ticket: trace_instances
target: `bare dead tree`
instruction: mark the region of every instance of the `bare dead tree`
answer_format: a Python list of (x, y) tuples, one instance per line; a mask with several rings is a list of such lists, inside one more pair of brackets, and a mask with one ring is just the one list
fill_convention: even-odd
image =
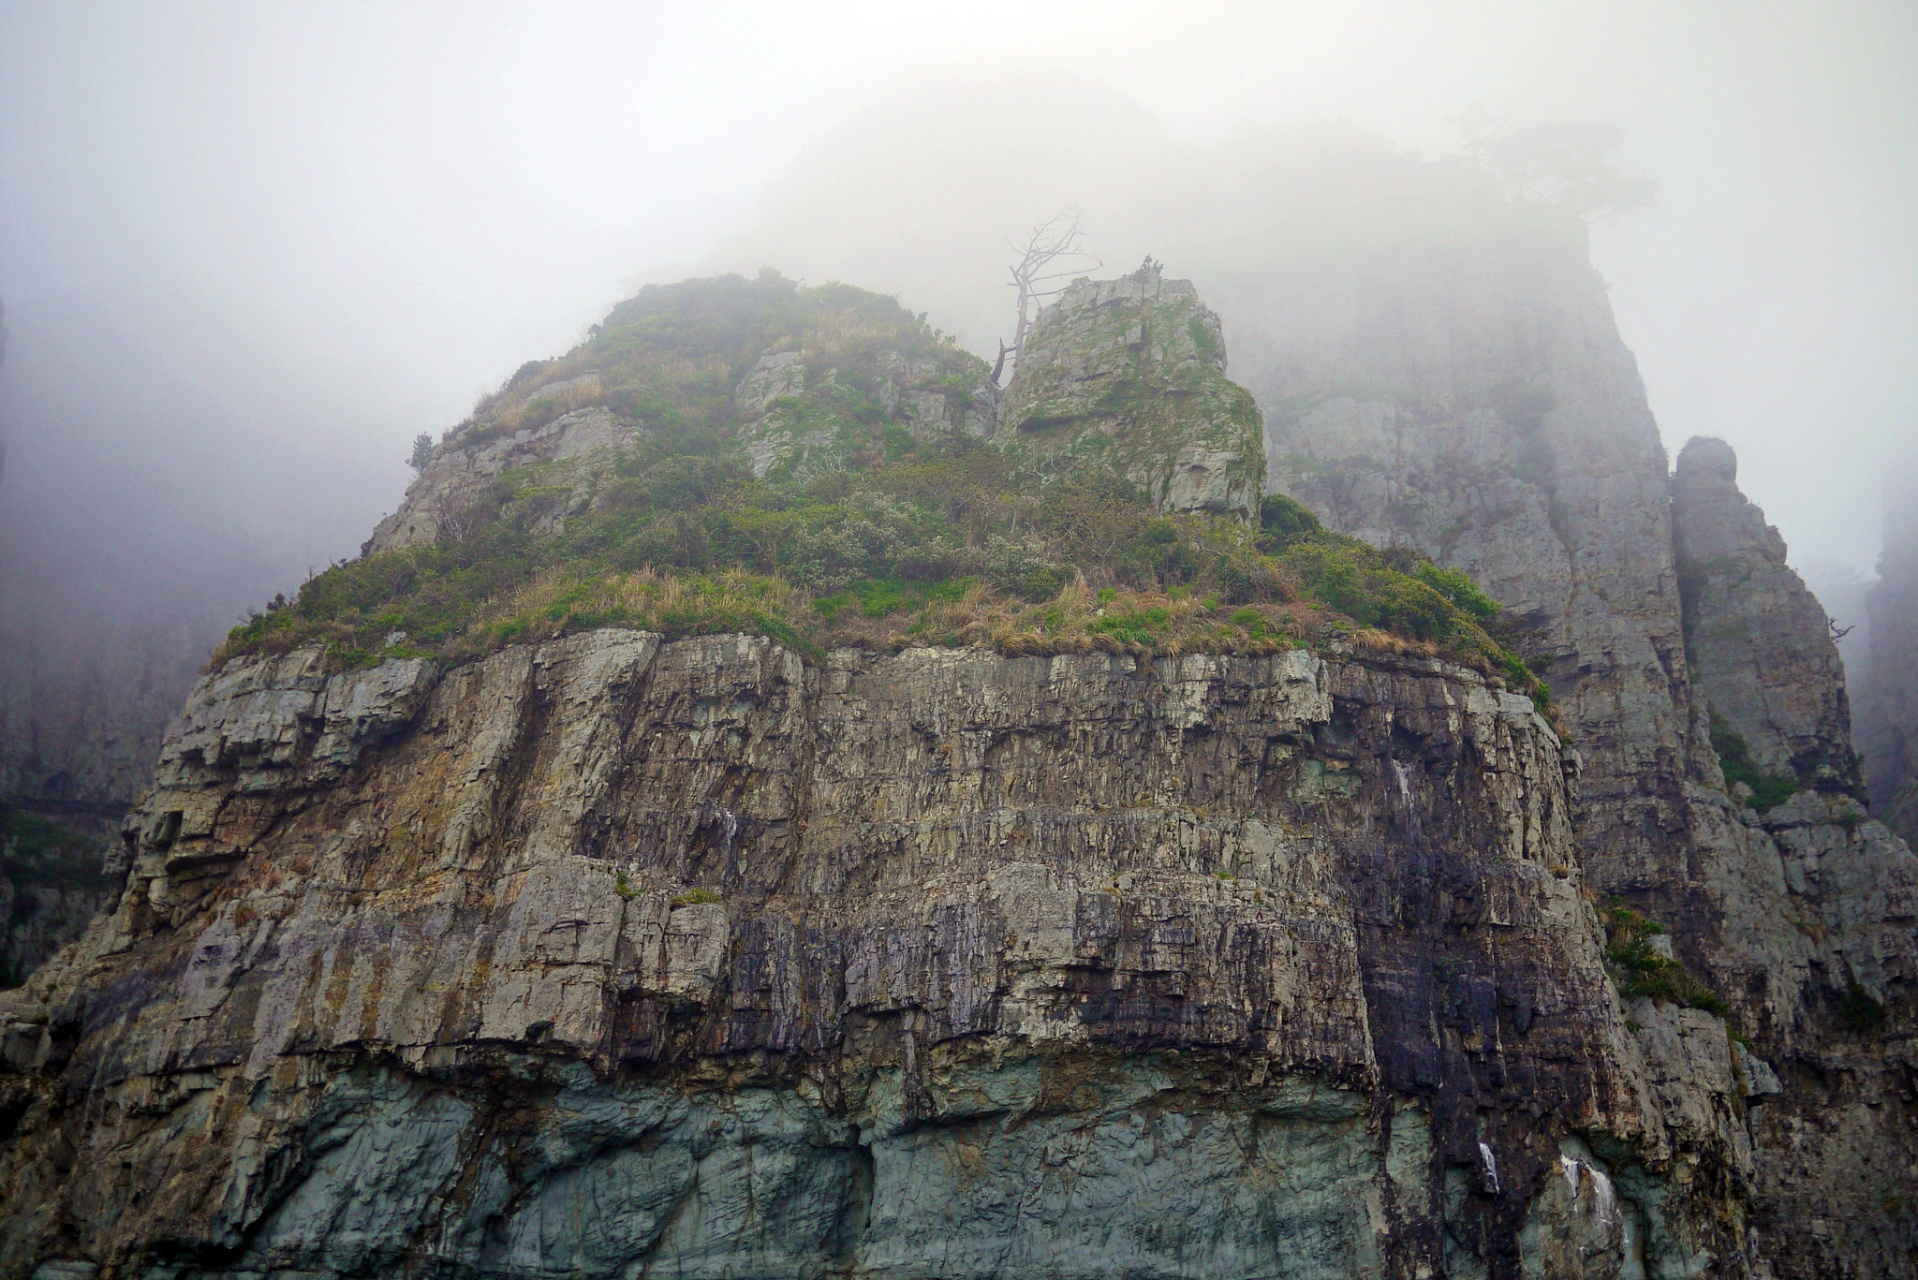
[(1084, 234), (1082, 214), (1076, 210), (1066, 210), (1034, 228), (1024, 246), (1008, 240), (1008, 245), (1020, 258), (1010, 268), (1011, 284), (1017, 291), (1016, 331), (1010, 347), (1001, 340), (999, 357), (993, 373), (995, 385), (1010, 358), (1015, 370), (1029, 326), (1038, 307), (1065, 290), (1066, 282), (1100, 268), (1103, 260), (1077, 247)]
[(1827, 618), (1833, 640), (1841, 640), (1850, 634), (1856, 628), (1856, 624), (1841, 627), (1835, 618)]

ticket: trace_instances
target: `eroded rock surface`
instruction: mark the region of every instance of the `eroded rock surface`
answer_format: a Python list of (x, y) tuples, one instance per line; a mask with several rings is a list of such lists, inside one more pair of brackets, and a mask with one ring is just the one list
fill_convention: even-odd
[(982, 439), (992, 435), (1000, 403), (996, 387), (961, 363), (932, 356), (912, 356), (894, 350), (880, 353), (870, 370), (843, 369), (832, 353), (803, 349), (769, 350), (754, 363), (732, 395), (740, 415), (739, 434), (754, 475), (803, 476), (852, 465), (867, 433), (862, 415), (878, 414), (914, 441), (948, 441), (959, 438)]
[[(447, 443), (437, 451), (410, 487), (400, 508), (380, 521), (362, 551), (371, 554), (456, 539), (469, 531), (471, 513), (491, 483), (510, 468), (553, 464), (553, 479), (569, 482), (567, 498), (552, 515), (551, 530), (562, 528), (565, 515), (585, 507), (600, 476), (619, 450), (641, 441), (646, 428), (604, 406), (590, 405), (557, 416), (544, 424), (495, 435), (481, 429)], [(568, 379), (567, 391), (589, 396), (598, 391), (597, 378)], [(560, 392), (542, 398), (536, 391), (529, 401), (556, 400)]]
[(7, 1274), (355, 1275), (713, 1274), (1283, 1276), (1548, 1275), (1575, 1253), (1589, 1275), (1756, 1274), (1742, 1225), (1749, 1091), (1717, 1018), (1619, 1003), (1576, 856), (1567, 757), (1529, 702), (1443, 663), (1310, 656), (1005, 659), (974, 651), (836, 652), (815, 668), (765, 639), (596, 632), (438, 672), (423, 661), (327, 676), (312, 653), (237, 661), (204, 681), (166, 745), (155, 789), (130, 827), (133, 865), (115, 913), (5, 1005)]

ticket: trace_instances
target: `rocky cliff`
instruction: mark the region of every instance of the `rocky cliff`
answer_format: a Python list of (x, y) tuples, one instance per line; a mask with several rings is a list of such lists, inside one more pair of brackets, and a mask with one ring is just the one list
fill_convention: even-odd
[[(124, 298), (60, 291), (21, 299), (12, 319), (16, 337), (0, 376), (0, 681), (0, 823), (54, 824), (57, 838), (38, 827), (15, 842), (20, 858), (0, 852), (10, 949), (0, 986), (79, 933), (103, 896), (83, 883), (98, 876), (120, 820), (146, 785), (166, 729), (233, 620), (363, 539), (390, 468), (345, 460), (314, 440), (354, 417), (355, 410), (290, 388), (271, 405), (253, 396), (273, 382), (239, 356), (230, 377), (186, 366), (161, 351), (170, 338), (128, 321)], [(91, 871), (70, 864), (73, 840), (93, 846)], [(49, 838), (62, 852), (45, 858)]]
[(0, 784), (0, 819), (9, 829), (0, 847), (0, 915), (9, 933), (0, 962), (0, 986), (11, 986), (81, 932), (106, 900), (105, 865), (118, 842), (113, 832), (145, 783), (168, 720), (190, 690), (211, 641), (194, 644), (183, 619), (164, 620), (100, 593), (46, 589), (17, 560), (0, 571)]
[(1674, 547), (1694, 689), (1704, 696), (1723, 743), (1735, 734), (1750, 767), (1781, 778), (1790, 789), (1854, 790), (1860, 781), (1850, 742), (1850, 711), (1843, 670), (1826, 610), (1787, 565), (1785, 541), (1736, 487), (1736, 458), (1731, 447), (1718, 440), (1694, 439), (1680, 453), (1671, 485)]
[(1274, 487), (1301, 499), (1329, 524), (1383, 546), (1404, 546), (1471, 573), (1527, 632), (1533, 664), (1549, 677), (1585, 763), (1576, 819), (1590, 882), (1671, 926), (1676, 950), (1722, 992), (1732, 1025), (1780, 1068), (1785, 1092), (1754, 1113), (1755, 1219), (1764, 1250), (1783, 1275), (1906, 1275), (1912, 1264), (1918, 1182), (1911, 1078), (1918, 877), (1910, 851), (1844, 793), (1852, 780), (1842, 672), (1820, 613), (1783, 561), (1783, 546), (1733, 486), (1734, 463), (1722, 445), (1697, 445), (1673, 482), (1631, 357), (1619, 340), (1577, 224), (1519, 211), (1492, 235), (1481, 225), (1411, 256), (1380, 253), (1378, 270), (1311, 298), (1265, 337), (1260, 390), (1271, 439)]
[[(1776, 541), (1709, 445), (1669, 481), (1657, 432), (1578, 235), (1550, 221), (1481, 258), (1337, 302), (1311, 345), (1263, 361), (1293, 380), (1267, 407), (1278, 483), (1346, 538), (1275, 498), (1263, 514), (1177, 498), (1187, 442), (1258, 424), (1196, 299), (1153, 274), (1083, 286), (1044, 321), (1001, 411), (979, 364), (887, 299), (761, 275), (646, 290), (561, 359), (530, 364), (453, 433), (364, 554), (236, 632), (164, 741), (153, 786), (125, 830), (125, 887), (84, 939), (0, 1002), (0, 1271), (25, 1276), (557, 1275), (1754, 1277), (1910, 1275), (1918, 1186), (1913, 997), (1918, 860), (1849, 794), (1841, 696)], [(1134, 497), (1082, 482), (1113, 452), (1149, 460)]]
[(765, 639), (596, 632), (446, 670), (416, 659), (328, 677), (316, 652), (235, 661), (195, 691), (135, 824), (134, 865), (114, 916), (10, 1005), (5, 1266), (17, 1274), (468, 1274), (1304, 1275), (1533, 1274), (1747, 1273), (1738, 1194), (1752, 1172), (1741, 1121), (1770, 1078), (1707, 1014), (1617, 997), (1577, 860), (1566, 756), (1531, 704), (1447, 663), (1330, 656), (1008, 659), (974, 651), (836, 652), (814, 667)]

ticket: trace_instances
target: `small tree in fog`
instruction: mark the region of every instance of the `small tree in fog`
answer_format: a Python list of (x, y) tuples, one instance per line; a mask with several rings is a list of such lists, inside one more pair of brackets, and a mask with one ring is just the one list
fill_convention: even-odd
[(1023, 246), (1008, 239), (1008, 246), (1021, 256), (1010, 269), (1012, 287), (1018, 290), (1015, 335), (1010, 347), (1002, 340), (992, 379), (998, 383), (1010, 356), (1015, 368), (1026, 334), (1037, 308), (1066, 288), (1062, 283), (1102, 267), (1102, 260), (1078, 247), (1083, 236), (1082, 215), (1076, 210), (1066, 210), (1034, 228)]
[(1647, 207), (1657, 192), (1656, 182), (1621, 175), (1607, 158), (1624, 138), (1619, 127), (1595, 122), (1561, 122), (1514, 129), (1503, 119), (1474, 104), (1452, 122), (1463, 138), (1466, 152), (1498, 182), (1507, 197), (1558, 205), (1590, 220)]
[(422, 472), (431, 461), (434, 451), (434, 442), (429, 432), (422, 431), (414, 438), (409, 464), (416, 472)]

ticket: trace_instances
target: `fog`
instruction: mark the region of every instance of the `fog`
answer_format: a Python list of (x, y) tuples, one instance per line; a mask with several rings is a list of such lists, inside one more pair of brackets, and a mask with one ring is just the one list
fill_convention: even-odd
[(330, 558), (348, 555), (403, 491), (411, 435), (448, 426), (523, 360), (563, 351), (612, 302), (642, 281), (761, 265), (893, 291), (987, 355), (1012, 327), (1003, 238), (1070, 204), (1115, 272), (1151, 251), (1176, 275), (1217, 268), (1196, 225), (1217, 210), (1139, 205), (1157, 172), (1314, 122), (1364, 130), (1428, 158), (1459, 149), (1451, 119), (1475, 102), (1518, 123), (1597, 119), (1623, 128), (1618, 167), (1660, 183), (1654, 207), (1596, 224), (1592, 248), (1670, 448), (1711, 433), (1739, 448), (1744, 486), (1789, 538), (1795, 562), (1858, 576), (1876, 560), (1883, 460), (1918, 447), (1918, 8), (1877, 4), (1026, 4), (950, 5), (6, 5), (0, 9), (0, 291), (12, 340), (0, 379), (0, 549), (16, 578), (120, 599), (191, 600), (188, 647)]

